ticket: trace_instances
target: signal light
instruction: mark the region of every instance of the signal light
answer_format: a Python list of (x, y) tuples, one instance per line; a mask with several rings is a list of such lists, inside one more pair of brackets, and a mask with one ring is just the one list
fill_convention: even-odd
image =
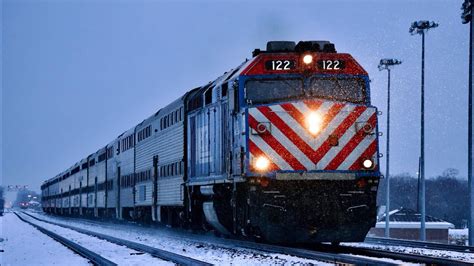
[(306, 121), (307, 119), (307, 123), (308, 131), (313, 135), (315, 135), (320, 131), (322, 123), (322, 118), (320, 114), (316, 112), (310, 112), (307, 116)]
[(270, 165), (270, 163), (269, 159), (263, 156), (261, 156), (255, 159), (254, 165), (255, 169), (259, 171), (263, 171), (267, 170)]
[(312, 63), (313, 61), (313, 56), (309, 54), (305, 55), (303, 58), (303, 62), (307, 65)]
[(368, 182), (364, 179), (363, 178), (359, 179), (356, 183), (356, 184), (358, 188), (362, 188), (366, 187), (367, 183)]
[(372, 159), (368, 158), (367, 158), (363, 160), (362, 163), (362, 167), (366, 169), (372, 169), (374, 167), (374, 163)]
[(268, 187), (268, 186), (270, 182), (268, 178), (262, 177), (264, 178), (259, 179), (259, 182), (262, 187)]

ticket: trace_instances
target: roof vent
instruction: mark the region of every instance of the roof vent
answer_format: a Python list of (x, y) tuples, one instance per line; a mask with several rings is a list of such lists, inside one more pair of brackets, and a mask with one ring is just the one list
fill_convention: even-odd
[(295, 42), (291, 41), (271, 41), (267, 42), (267, 52), (285, 52), (294, 51), (295, 49)]
[(319, 52), (332, 53), (336, 53), (335, 47), (334, 44), (333, 44), (328, 41), (299, 41), (295, 48), (296, 53), (297, 52), (303, 52), (308, 51)]

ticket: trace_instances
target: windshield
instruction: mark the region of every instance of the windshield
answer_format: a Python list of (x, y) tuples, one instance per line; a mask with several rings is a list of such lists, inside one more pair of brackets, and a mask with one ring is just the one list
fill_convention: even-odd
[(326, 78), (318, 78), (314, 77), (309, 80), (308, 88), (306, 88), (307, 93), (312, 96), (317, 97), (325, 98), (333, 100), (337, 100), (353, 102), (360, 103), (364, 101), (365, 95), (365, 88), (363, 80), (359, 78), (338, 78), (334, 77)]
[(303, 85), (302, 80), (294, 79), (283, 79), (281, 80), (251, 80), (246, 83), (246, 94), (247, 100), (251, 103), (265, 103), (289, 98), (293, 98), (302, 97), (304, 94), (303, 89)]
[(345, 101), (359, 103), (365, 102), (365, 88), (364, 81), (359, 78), (314, 77), (309, 79), (307, 87), (303, 87), (303, 81), (298, 79), (264, 80), (251, 80), (246, 83), (246, 98), (249, 104), (267, 103), (282, 100), (300, 98), (324, 98), (337, 101)]

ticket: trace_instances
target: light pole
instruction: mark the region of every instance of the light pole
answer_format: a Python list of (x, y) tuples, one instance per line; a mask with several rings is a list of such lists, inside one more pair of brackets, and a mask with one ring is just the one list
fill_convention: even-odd
[(410, 34), (414, 35), (419, 33), (422, 37), (422, 56), (421, 79), (421, 133), (420, 156), (420, 201), (421, 219), (420, 238), (422, 241), (426, 241), (425, 218), (426, 220), (425, 199), (425, 172), (424, 149), (424, 84), (425, 46), (425, 33), (430, 29), (438, 27), (438, 24), (432, 21), (414, 21), (409, 30)]
[(473, 171), (472, 159), (473, 151), (473, 122), (473, 111), (472, 107), (473, 103), (472, 83), (473, 79), (472, 68), (472, 45), (473, 29), (472, 16), (473, 0), (465, 0), (462, 6), (463, 12), (461, 16), (463, 25), (464, 24), (470, 23), (469, 48), (469, 70), (468, 93), (468, 178), (469, 200), (469, 210), (468, 225), (469, 231), (468, 238), (470, 246), (474, 245), (474, 197), (473, 192), (474, 192)]
[(389, 171), (389, 154), (390, 148), (389, 150), (390, 140), (390, 73), (391, 67), (397, 65), (401, 64), (402, 62), (396, 59), (381, 59), (378, 68), (380, 71), (387, 70), (388, 75), (387, 98), (387, 119), (386, 142), (386, 170), (385, 174), (386, 178), (386, 199), (385, 222), (385, 237), (390, 237), (389, 228), (389, 218), (390, 196)]

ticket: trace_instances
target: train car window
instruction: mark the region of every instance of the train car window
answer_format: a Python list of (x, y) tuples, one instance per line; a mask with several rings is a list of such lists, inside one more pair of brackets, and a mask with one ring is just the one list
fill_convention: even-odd
[(182, 106), (180, 109), (180, 120), (183, 120), (184, 118), (184, 109)]
[(334, 77), (328, 78), (312, 77), (309, 81), (309, 86), (305, 89), (311, 96), (316, 97), (329, 98), (327, 99), (359, 103), (364, 102), (366, 93), (365, 92), (365, 84), (363, 80), (359, 78), (346, 78)]
[(109, 159), (113, 157), (113, 145), (112, 147), (108, 147), (107, 150), (107, 159)]
[(205, 105), (207, 105), (211, 103), (212, 101), (212, 93), (213, 87), (209, 88), (208, 90), (206, 90), (204, 95), (205, 101)]
[(221, 92), (221, 96), (223, 97), (227, 96), (228, 87), (228, 83), (226, 82), (222, 84), (221, 89), (222, 87)]
[(303, 81), (299, 79), (282, 79), (280, 80), (251, 80), (247, 81), (246, 86), (246, 98), (248, 102), (252, 104), (259, 103), (266, 103), (285, 99), (298, 98), (304, 96), (303, 85)]
[(101, 162), (105, 160), (106, 158), (106, 152), (105, 152), (101, 154), (100, 154), (98, 158), (98, 162)]

